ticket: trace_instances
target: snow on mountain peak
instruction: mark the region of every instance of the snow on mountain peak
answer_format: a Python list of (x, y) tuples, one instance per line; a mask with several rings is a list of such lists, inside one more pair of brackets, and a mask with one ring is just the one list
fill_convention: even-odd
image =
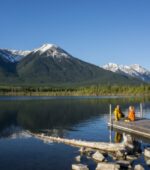
[(63, 56), (63, 58), (69, 58), (72, 56), (69, 54), (61, 48), (59, 46), (52, 44), (45, 44), (43, 45), (39, 48), (33, 50), (32, 52), (37, 53), (35, 52), (39, 52), (40, 55), (44, 53), (44, 56), (47, 57), (59, 58), (60, 60)]
[(138, 64), (134, 64), (129, 66), (125, 65), (120, 65), (113, 63), (109, 63), (105, 65), (101, 68), (103, 68), (110, 71), (124, 75), (126, 75), (134, 77), (141, 79), (145, 81), (150, 81), (150, 71), (144, 68)]
[(21, 50), (11, 50), (12, 54), (16, 55), (17, 56), (21, 55), (19, 56), (25, 56), (29, 54), (30, 53), (32, 52), (28, 50), (25, 51)]
[(119, 65), (114, 63), (109, 63), (103, 66), (103, 68), (107, 70), (113, 71), (114, 72), (118, 71), (119, 67)]
[(150, 71), (148, 69), (144, 68), (138, 64), (133, 64), (135, 65), (131, 65), (130, 67), (138, 72), (143, 73), (141, 74), (146, 74)]
[(30, 53), (32, 51), (26, 51), (16, 50), (4, 49), (0, 49), (0, 56), (2, 56), (2, 57), (10, 62), (14, 62), (12, 63), (20, 61), (22, 59)]
[(52, 44), (43, 44), (41, 47), (34, 49), (31, 51), (27, 50), (29, 51), (16, 50), (6, 49), (0, 49), (0, 56), (9, 61), (9, 62), (13, 62), (13, 63), (17, 62), (21, 60), (29, 54), (31, 53), (35, 53), (38, 52), (41, 56), (44, 52), (44, 55), (48, 57), (50, 56), (54, 58), (69, 58), (72, 56), (65, 51), (56, 45)]
[(52, 48), (57, 48), (59, 47), (53, 44), (44, 44), (39, 48), (37, 48), (32, 51), (34, 52), (41, 51), (39, 52), (43, 53)]

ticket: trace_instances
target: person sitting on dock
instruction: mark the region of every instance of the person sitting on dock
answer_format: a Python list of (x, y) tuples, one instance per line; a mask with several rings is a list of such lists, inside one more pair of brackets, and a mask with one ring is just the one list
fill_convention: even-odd
[(115, 119), (117, 121), (119, 121), (122, 117), (123, 119), (124, 115), (121, 110), (120, 105), (117, 105), (114, 111)]
[(131, 121), (135, 121), (135, 111), (134, 106), (130, 106), (129, 109), (128, 117), (127, 120)]

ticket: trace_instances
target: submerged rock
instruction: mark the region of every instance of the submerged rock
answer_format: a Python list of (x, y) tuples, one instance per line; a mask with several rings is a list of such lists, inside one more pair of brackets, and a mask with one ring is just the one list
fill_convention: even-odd
[(149, 166), (150, 166), (150, 159), (148, 160), (146, 160), (146, 164)]
[(137, 159), (137, 157), (133, 155), (127, 155), (126, 158), (127, 160), (131, 160), (132, 161)]
[(81, 156), (79, 155), (80, 156), (76, 156), (75, 159), (78, 163), (79, 162), (81, 161)]
[(90, 156), (96, 151), (94, 149), (83, 147), (82, 146), (79, 150), (80, 154), (82, 155), (83, 154), (87, 154), (85, 155)]
[(79, 150), (80, 153), (84, 153), (85, 151), (85, 147), (81, 147)]
[(97, 161), (100, 161), (101, 162), (105, 160), (105, 158), (103, 154), (98, 151), (96, 151), (92, 156), (93, 159)]
[(127, 160), (118, 160), (116, 163), (120, 165), (120, 167), (125, 168), (130, 168), (131, 166), (131, 162)]
[(145, 170), (143, 166), (139, 164), (135, 166), (134, 169), (135, 170)]
[(109, 153), (108, 152), (108, 156), (112, 158), (113, 160), (117, 160), (117, 158), (115, 154)]
[(117, 151), (116, 153), (116, 157), (117, 159), (121, 159), (125, 158), (125, 152), (123, 151)]
[(150, 158), (150, 148), (146, 148), (145, 150), (144, 148), (144, 156)]
[(103, 163), (98, 163), (97, 168), (96, 166), (96, 170), (120, 170), (120, 165), (119, 165), (115, 163), (105, 163), (101, 162)]
[(88, 165), (80, 164), (73, 164), (72, 166), (72, 170), (88, 170), (90, 169), (86, 166)]
[(145, 158), (145, 161), (148, 166), (150, 166), (150, 158)]
[(96, 151), (93, 149), (89, 148), (85, 148), (85, 154), (90, 157), (92, 156), (92, 154)]
[(115, 162), (117, 159), (114, 155), (112, 158)]
[(92, 157), (87, 155), (86, 158), (88, 159), (92, 159), (90, 158)]
[(85, 148), (85, 152), (95, 152), (95, 150), (90, 148)]

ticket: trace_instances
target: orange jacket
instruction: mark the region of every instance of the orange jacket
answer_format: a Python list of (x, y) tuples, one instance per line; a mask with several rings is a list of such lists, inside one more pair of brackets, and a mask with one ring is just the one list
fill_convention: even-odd
[(128, 119), (131, 121), (134, 121), (135, 119), (135, 111), (129, 111), (128, 115)]

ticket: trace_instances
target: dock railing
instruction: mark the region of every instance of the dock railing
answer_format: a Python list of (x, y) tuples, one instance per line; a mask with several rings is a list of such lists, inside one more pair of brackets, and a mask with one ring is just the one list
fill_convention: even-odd
[(109, 122), (112, 123), (112, 106), (113, 105), (109, 104)]
[(143, 105), (144, 104), (140, 103), (140, 117), (143, 118)]
[(136, 111), (136, 117), (140, 118), (144, 118), (143, 108), (143, 104), (141, 103), (140, 102), (139, 111)]
[[(110, 125), (113, 125), (112, 124), (112, 106), (113, 105), (109, 104), (109, 121)], [(112, 143), (112, 126), (111, 126), (109, 128), (109, 142)]]

